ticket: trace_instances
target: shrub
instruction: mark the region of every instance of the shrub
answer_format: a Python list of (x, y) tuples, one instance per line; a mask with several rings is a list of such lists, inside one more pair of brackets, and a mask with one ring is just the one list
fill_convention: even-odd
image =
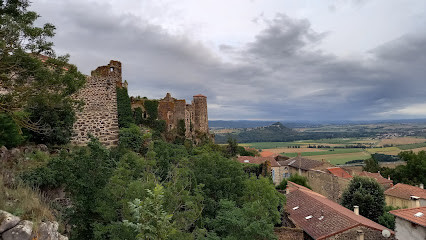
[(142, 152), (143, 146), (143, 136), (140, 129), (137, 125), (133, 124), (128, 128), (124, 128), (120, 129), (119, 138), (119, 145), (122, 147), (130, 149), (136, 152)]
[(8, 148), (16, 147), (16, 146), (21, 144), (24, 140), (24, 138), (21, 133), (20, 129), (16, 123), (15, 123), (11, 117), (5, 114), (0, 114), (0, 148), (1, 146), (5, 146)]

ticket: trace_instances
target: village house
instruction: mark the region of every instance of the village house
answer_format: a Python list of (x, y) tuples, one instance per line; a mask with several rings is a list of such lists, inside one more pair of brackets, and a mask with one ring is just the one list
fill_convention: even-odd
[(332, 174), (337, 177), (339, 177), (347, 179), (351, 179), (353, 176), (348, 173), (348, 172), (343, 169), (339, 167), (330, 167), (332, 168), (327, 168), (328, 171)]
[(385, 195), (386, 205), (396, 207), (402, 208), (425, 207), (426, 205), (426, 191), (422, 184), (418, 187), (400, 183), (399, 183), (394, 186), (388, 189), (384, 193)]
[(297, 157), (294, 157), (287, 160), (277, 162), (283, 167), (282, 172), (282, 178), (288, 178), (292, 175), (296, 174), (296, 173), (303, 176), (307, 176), (307, 172), (311, 170), (324, 170), (328, 168), (329, 167), (334, 167), (330, 163), (322, 161), (319, 161), (301, 157), (299, 153)]
[(402, 209), (390, 211), (391, 214), (395, 216), (395, 235), (396, 239), (401, 240), (422, 240), (426, 239), (426, 207), (418, 207), (416, 208)]
[(338, 239), (376, 240), (395, 239), (395, 233), (387, 228), (364, 217), (359, 214), (359, 208), (355, 205), (354, 212), (329, 199), (324, 196), (297, 184), (289, 181), (286, 191), (286, 200), (287, 198), (285, 221), (291, 221), (294, 225), (303, 229), (305, 235), (305, 239), (316, 239), (340, 240)]

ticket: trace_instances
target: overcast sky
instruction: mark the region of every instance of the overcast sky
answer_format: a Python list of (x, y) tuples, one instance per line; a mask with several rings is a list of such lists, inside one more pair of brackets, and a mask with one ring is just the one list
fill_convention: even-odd
[(193, 95), (201, 93), (208, 97), (209, 119), (317, 120), (359, 120), (384, 119), (426, 118), (426, 0), (203, 0), (34, 0), (31, 8), (41, 15), (40, 23), (51, 22), (57, 27), (56, 36), (53, 40), (58, 54), (70, 53), (72, 62), (85, 74), (101, 65), (105, 65), (112, 59), (121, 61), (123, 65), (123, 78), (129, 82), (129, 93), (134, 96), (145, 96), (149, 98), (163, 98), (168, 91), (175, 97), (190, 101)]

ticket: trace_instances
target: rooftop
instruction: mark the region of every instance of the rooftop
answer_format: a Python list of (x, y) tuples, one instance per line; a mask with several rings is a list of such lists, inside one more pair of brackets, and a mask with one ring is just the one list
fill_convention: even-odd
[[(360, 215), (357, 215), (352, 211), (340, 205), (313, 191), (292, 182), (288, 182), (288, 189), (286, 210), (289, 214), (289, 218), (298, 226), (302, 228), (305, 232), (315, 239), (324, 239), (358, 226), (364, 226), (371, 229), (381, 231), (387, 228)], [(388, 229), (393, 234), (395, 233)]]
[(373, 173), (364, 171), (359, 174), (359, 176), (361, 176), (368, 177), (376, 179), (379, 184), (393, 184), (393, 181), (385, 178), (380, 175), (380, 173)]
[(260, 152), (261, 157), (269, 157), (271, 156), (276, 157), (273, 155), (277, 155), (275, 153), (268, 151), (264, 151)]
[(343, 169), (339, 167), (330, 167), (332, 168), (327, 168), (328, 171), (334, 175), (338, 177), (346, 178), (348, 179), (353, 177), (347, 172)]
[(416, 208), (402, 209), (390, 211), (391, 214), (395, 215), (395, 216), (406, 220), (413, 223), (426, 227), (426, 207), (420, 207)]
[(244, 156), (240, 156), (237, 158), (238, 162), (243, 163), (260, 164), (262, 164), (267, 161), (270, 161), (271, 165), (271, 167), (280, 167), (280, 166), (277, 161), (276, 161), (274, 157), (262, 157)]
[(386, 195), (392, 196), (404, 199), (410, 200), (411, 195), (412, 196), (416, 196), (423, 199), (426, 199), (426, 190), (418, 187), (400, 183), (399, 183), (394, 186), (386, 190), (384, 193)]
[(310, 170), (326, 164), (323, 162), (318, 161), (310, 159), (297, 156), (284, 161), (280, 161), (279, 164), (282, 166), (290, 166), (295, 168), (299, 168), (305, 170)]

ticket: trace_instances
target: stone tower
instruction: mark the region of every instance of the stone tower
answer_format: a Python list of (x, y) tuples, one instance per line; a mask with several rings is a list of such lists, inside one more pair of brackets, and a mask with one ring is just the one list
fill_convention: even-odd
[(194, 96), (193, 97), (193, 103), (192, 101), (194, 116), (194, 129), (196, 132), (203, 133), (207, 133), (209, 132), (208, 123), (207, 102), (207, 97), (203, 95), (199, 94)]
[(73, 127), (73, 135), (71, 139), (71, 143), (78, 145), (84, 145), (88, 143), (90, 139), (88, 137), (89, 134), (99, 139), (105, 146), (114, 146), (118, 144), (118, 137), (119, 133), (117, 108), (116, 87), (122, 87), (121, 62), (111, 60), (109, 64), (105, 66), (101, 66), (91, 72), (91, 76), (88, 76), (85, 86), (79, 91), (75, 97), (86, 102), (82, 110), (83, 111), (76, 111), (76, 121)]

